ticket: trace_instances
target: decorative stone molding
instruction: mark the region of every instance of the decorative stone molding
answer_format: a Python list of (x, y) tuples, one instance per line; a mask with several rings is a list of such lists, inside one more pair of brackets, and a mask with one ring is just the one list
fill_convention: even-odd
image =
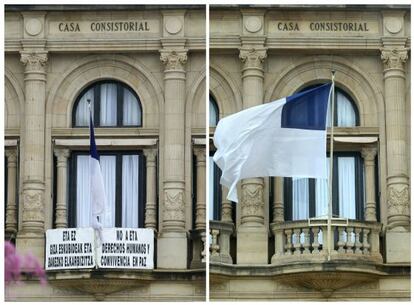
[(397, 215), (409, 215), (410, 211), (409, 204), (409, 190), (407, 185), (390, 185), (388, 188), (388, 194), (387, 198), (388, 208), (389, 217)]
[(185, 196), (184, 191), (179, 189), (164, 189), (164, 203), (163, 220), (163, 224), (166, 230), (171, 231), (177, 230), (180, 231), (184, 228), (185, 216), (185, 210), (184, 212), (185, 204), (185, 199), (184, 201)]
[(364, 161), (366, 179), (365, 180), (365, 195), (366, 193), (365, 200), (366, 200), (365, 205), (365, 221), (377, 221), (376, 214), (375, 187), (375, 157), (377, 154), (377, 147), (364, 147), (361, 151), (361, 156), (363, 157)]
[(21, 54), (21, 61), (26, 67), (26, 72), (44, 72), (45, 66), (47, 62), (48, 58), (47, 56), (47, 52), (38, 52), (22, 51)]
[(224, 186), (222, 186), (222, 196), (221, 215), (221, 221), (224, 222), (232, 223), (233, 222), (232, 215), (232, 204), (227, 198), (228, 192), (228, 188)]
[(31, 18), (26, 22), (25, 26), (25, 30), (28, 35), (32, 36), (36, 36), (41, 33), (43, 29), (43, 25), (41, 20), (37, 18)]
[(263, 223), (264, 208), (263, 185), (258, 183), (250, 183), (242, 182), (241, 201), (241, 222), (244, 223), (250, 221), (256, 222)]
[(247, 31), (251, 33), (255, 33), (261, 30), (263, 25), (262, 24), (262, 19), (258, 16), (249, 16), (245, 18), (244, 22), (244, 26)]
[(44, 202), (43, 198), (44, 194), (43, 190), (33, 189), (26, 189), (23, 194), (23, 229), (29, 231), (43, 231), (44, 206), (43, 203)]
[(187, 61), (187, 50), (183, 49), (184, 50), (161, 50), (161, 54), (160, 58), (161, 62), (165, 65), (165, 70), (184, 70), (184, 67)]
[(408, 49), (406, 48), (381, 48), (381, 60), (383, 61), (385, 69), (398, 69), (402, 70), (404, 67), (404, 63), (407, 61), (408, 57)]
[(374, 161), (377, 154), (377, 148), (373, 147), (365, 147), (361, 149), (361, 155), (365, 161)]
[(57, 158), (57, 197), (55, 217), (55, 224), (56, 228), (67, 228), (67, 200), (66, 196), (67, 192), (67, 161), (70, 155), (70, 149), (59, 148), (54, 150), (55, 155)]
[(262, 64), (266, 58), (267, 56), (267, 50), (264, 48), (257, 49), (255, 48), (242, 48), (241, 47), (239, 56), (240, 60), (244, 63), (244, 69), (253, 68), (257, 68), (262, 69)]

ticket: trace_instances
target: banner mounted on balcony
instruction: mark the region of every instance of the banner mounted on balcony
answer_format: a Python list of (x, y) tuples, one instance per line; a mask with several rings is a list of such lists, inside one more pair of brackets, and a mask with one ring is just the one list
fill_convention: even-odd
[(62, 229), (46, 230), (46, 255), (45, 270), (74, 269), (94, 268), (95, 266), (94, 252), (95, 246), (94, 230), (91, 228), (74, 228), (70, 229)]
[(152, 229), (120, 228), (103, 228), (101, 241), (97, 244), (95, 232), (93, 228), (72, 228), (68, 229), (57, 229), (47, 230), (46, 235), (46, 245), (45, 270), (58, 270), (96, 268), (129, 269), (154, 269), (154, 233)]

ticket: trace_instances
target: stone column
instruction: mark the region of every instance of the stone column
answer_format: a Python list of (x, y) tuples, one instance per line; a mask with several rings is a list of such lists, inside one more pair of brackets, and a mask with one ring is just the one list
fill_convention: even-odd
[(157, 232), (157, 213), (156, 200), (157, 202), (156, 193), (156, 163), (157, 149), (144, 149), (144, 154), (146, 158), (146, 193), (145, 218), (145, 228), (150, 228)]
[(406, 75), (404, 64), (408, 57), (408, 50), (403, 46), (398, 46), (394, 43), (384, 39), (384, 47), (381, 51), (381, 58), (384, 64), (385, 113), (386, 117), (386, 139), (387, 161), (387, 222), (385, 237), (386, 263), (410, 263), (411, 259), (409, 239), (410, 241), (410, 214), (409, 181), (408, 152), (406, 114), (406, 102), (405, 98), (406, 92)]
[(197, 230), (206, 230), (206, 151), (205, 146), (201, 148), (194, 148), (194, 153), (196, 157), (197, 185), (196, 211), (195, 228)]
[(366, 147), (361, 150), (361, 154), (364, 160), (365, 176), (365, 221), (372, 221), (377, 222), (376, 211), (375, 185), (375, 157), (377, 153), (377, 149), (374, 147)]
[(16, 238), (17, 228), (17, 207), (16, 200), (17, 166), (17, 152), (16, 147), (12, 149), (6, 149), (5, 154), (7, 158), (7, 197), (5, 229), (5, 239), (10, 240)]
[(407, 152), (407, 135), (406, 112), (406, 103), (405, 99), (406, 91), (405, 81), (406, 73), (404, 68), (404, 64), (408, 58), (407, 49), (403, 47), (397, 48), (393, 47), (382, 48), (381, 58), (384, 64), (385, 105), (386, 121), (386, 132), (387, 140), (386, 144), (387, 150), (387, 195), (388, 217), (388, 228), (404, 227), (409, 229), (410, 225), (409, 190)]
[(229, 189), (227, 187), (223, 186), (222, 187), (221, 213), (221, 220), (222, 222), (233, 223), (232, 214), (232, 204), (227, 198), (228, 193)]
[[(241, 198), (240, 202), (241, 210), (241, 224), (238, 229), (237, 234), (237, 264), (264, 264), (268, 263), (268, 231), (264, 223), (264, 178), (255, 178), (253, 179), (246, 179), (241, 182)], [(242, 75), (243, 87), (243, 108), (249, 108), (263, 103), (263, 83), (264, 79), (263, 62), (266, 57), (266, 49), (262, 48), (255, 48), (241, 48), (239, 57), (243, 63)]]
[(164, 49), (161, 52), (161, 61), (165, 64), (164, 79), (164, 96), (165, 100), (164, 117), (164, 145), (163, 150), (164, 154), (163, 209), (162, 231), (158, 241), (158, 268), (187, 269), (187, 235), (185, 229), (185, 156), (185, 89), (186, 79), (185, 64), (187, 60), (187, 50), (181, 49), (178, 50)]
[(273, 182), (273, 188), (274, 192), (273, 201), (273, 222), (271, 226), (275, 239), (275, 253), (272, 258), (272, 263), (276, 263), (279, 255), (280, 256), (284, 254), (284, 236), (283, 230), (280, 226), (284, 221), (284, 214), (283, 191), (283, 177), (274, 177)]
[(57, 159), (57, 195), (55, 221), (55, 228), (67, 228), (68, 224), (67, 215), (67, 175), (68, 177), (67, 168), (68, 158), (70, 155), (70, 150), (62, 148), (56, 148), (54, 152)]
[(25, 252), (30, 251), (43, 261), (44, 249), (44, 205), (45, 179), (44, 175), (45, 149), (45, 105), (46, 83), (46, 71), (47, 53), (42, 51), (21, 51), (21, 61), (25, 66), (24, 80), (25, 84), (25, 100), (24, 111), (25, 115), (24, 134), (24, 153), (22, 165), (23, 167), (23, 188), (22, 201), (23, 205), (22, 214), (22, 228), (19, 232), (17, 238), (17, 247), (20, 252)]

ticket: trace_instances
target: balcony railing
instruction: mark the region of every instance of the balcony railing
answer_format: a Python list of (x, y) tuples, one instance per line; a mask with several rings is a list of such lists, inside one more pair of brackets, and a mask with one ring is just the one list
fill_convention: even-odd
[(216, 221), (210, 221), (210, 262), (217, 262), (229, 264), (234, 263), (230, 254), (230, 238), (233, 233), (234, 229), (234, 225), (231, 223)]

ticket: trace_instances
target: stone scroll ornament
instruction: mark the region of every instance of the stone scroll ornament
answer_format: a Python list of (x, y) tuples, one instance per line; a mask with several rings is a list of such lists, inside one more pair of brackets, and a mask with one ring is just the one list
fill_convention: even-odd
[(407, 61), (408, 57), (408, 53), (407, 48), (391, 49), (386, 48), (382, 48), (381, 51), (381, 59), (383, 62), (386, 69), (401, 69), (403, 68), (403, 64)]
[(240, 52), (239, 56), (240, 60), (244, 63), (245, 68), (247, 68), (256, 67), (261, 68), (262, 63), (263, 63), (267, 56), (266, 49), (259, 49), (251, 48), (249, 49), (241, 49)]
[(184, 70), (184, 65), (186, 64), (187, 60), (187, 50), (163, 50), (162, 49), (160, 58), (161, 62), (165, 65), (165, 69), (168, 70)]
[(46, 52), (22, 52), (21, 55), (21, 62), (25, 65), (27, 70), (32, 71), (43, 71), (46, 64), (48, 59), (47, 54)]

